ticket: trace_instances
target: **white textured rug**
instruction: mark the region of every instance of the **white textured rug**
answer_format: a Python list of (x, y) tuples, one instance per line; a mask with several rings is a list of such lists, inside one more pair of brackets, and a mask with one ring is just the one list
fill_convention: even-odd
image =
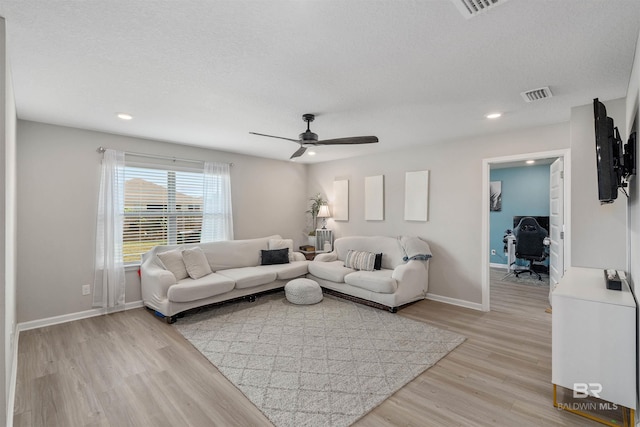
[(430, 367), (465, 340), (460, 335), (394, 314), (326, 295), (320, 304), (302, 306), (289, 303), (282, 292), (260, 297), (254, 303), (240, 302), (207, 309), (179, 320), (174, 326), (265, 414), (277, 426), (348, 426), (375, 407), (400, 388)]

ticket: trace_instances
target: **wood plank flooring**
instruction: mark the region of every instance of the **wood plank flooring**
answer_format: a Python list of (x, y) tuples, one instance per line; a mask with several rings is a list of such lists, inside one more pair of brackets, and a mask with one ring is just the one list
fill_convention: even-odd
[[(161, 322), (145, 309), (138, 309), (22, 332), (19, 338), (18, 373), (13, 426), (154, 426), (271, 426), (269, 420), (172, 327)], [(422, 301), (402, 309), (398, 314), (457, 332), (468, 338), (464, 343), (442, 360), (392, 396), (357, 422), (356, 426), (572, 426), (601, 425), (584, 418), (555, 409), (552, 404), (551, 367), (551, 315), (544, 312), (548, 305), (548, 286), (514, 284), (502, 279), (505, 271), (493, 270), (491, 285), (491, 312), (485, 313), (432, 301)]]

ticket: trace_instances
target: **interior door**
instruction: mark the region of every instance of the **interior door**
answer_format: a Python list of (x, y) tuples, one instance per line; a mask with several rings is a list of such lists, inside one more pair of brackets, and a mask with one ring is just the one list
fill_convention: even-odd
[(550, 245), (549, 249), (550, 293), (564, 274), (564, 170), (562, 157), (553, 162), (550, 168), (550, 222), (549, 231)]

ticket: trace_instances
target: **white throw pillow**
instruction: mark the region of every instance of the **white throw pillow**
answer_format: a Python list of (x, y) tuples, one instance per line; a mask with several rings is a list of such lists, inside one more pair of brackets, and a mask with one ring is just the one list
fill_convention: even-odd
[(167, 251), (156, 254), (166, 269), (174, 274), (176, 281), (189, 277), (188, 273), (183, 260), (182, 251), (178, 249)]
[(183, 261), (189, 276), (193, 279), (197, 279), (212, 273), (210, 266), (204, 253), (200, 247), (195, 247), (190, 249), (186, 249), (182, 251)]
[(289, 250), (289, 262), (294, 262), (295, 260), (294, 252), (293, 247), (293, 239), (269, 239), (268, 246), (269, 250), (279, 249), (283, 249), (288, 248)]
[(349, 250), (345, 259), (344, 265), (348, 268), (356, 269), (357, 270), (372, 271), (374, 270), (376, 254), (374, 253), (362, 251)]

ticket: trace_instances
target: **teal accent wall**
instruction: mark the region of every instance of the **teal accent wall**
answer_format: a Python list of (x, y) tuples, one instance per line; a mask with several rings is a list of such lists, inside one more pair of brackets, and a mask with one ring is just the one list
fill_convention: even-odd
[(524, 167), (497, 169), (491, 169), (490, 174), (490, 181), (502, 181), (502, 211), (490, 211), (490, 248), (496, 251), (496, 255), (490, 255), (490, 263), (507, 265), (507, 257), (504, 251), (503, 237), (506, 229), (513, 230), (513, 216), (549, 216), (550, 205), (549, 207), (550, 165), (533, 165)]

